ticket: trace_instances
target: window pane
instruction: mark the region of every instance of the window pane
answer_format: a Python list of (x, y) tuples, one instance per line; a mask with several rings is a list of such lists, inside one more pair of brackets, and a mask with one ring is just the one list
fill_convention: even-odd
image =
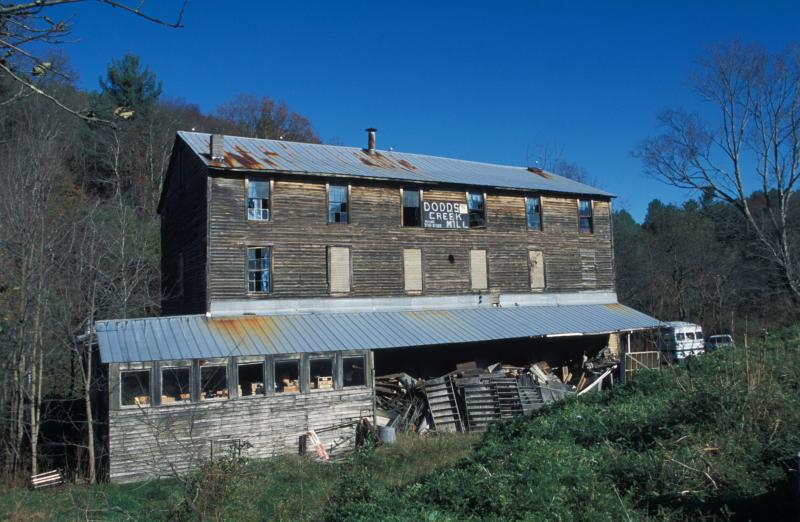
[(248, 209), (248, 219), (255, 220), (269, 220), (269, 211), (270, 185), (269, 181), (256, 181), (248, 180), (248, 197), (247, 201)]
[(275, 361), (275, 391), (279, 393), (286, 392), (299, 392), (299, 360), (288, 360), (286, 361)]
[(349, 223), (348, 210), (348, 187), (345, 185), (329, 185), (328, 213), (328, 223)]
[(142, 371), (125, 371), (121, 372), (121, 403), (123, 406), (132, 405), (149, 405), (150, 401), (150, 370)]
[(703, 333), (701, 331), (697, 331), (699, 332), (696, 332), (696, 339), (700, 340), (703, 339)]
[(168, 403), (191, 400), (191, 368), (167, 368), (162, 370), (162, 389), (161, 404)]
[(264, 363), (255, 363), (253, 364), (243, 364), (238, 366), (238, 388), (239, 396), (265, 395), (264, 378)]
[(248, 291), (267, 293), (271, 290), (270, 285), (270, 267), (271, 269), (270, 258), (271, 252), (270, 248), (264, 247), (262, 248), (249, 248), (247, 253), (248, 257)]
[(485, 220), (484, 197), (482, 193), (468, 193), (469, 225), (471, 227), (479, 227), (485, 225)]
[(365, 356), (354, 356), (352, 357), (343, 357), (343, 383), (344, 387), (360, 386), (364, 386), (366, 382), (365, 361)]
[(593, 233), (593, 226), (592, 207), (591, 200), (584, 200), (582, 199), (578, 201), (579, 211), (579, 229), (580, 233)]
[(310, 389), (333, 389), (333, 358), (327, 358), (310, 359)]
[(418, 190), (403, 190), (403, 226), (421, 226), (420, 194)]
[(540, 197), (526, 197), (527, 217), (527, 228), (533, 230), (541, 230), (541, 214)]
[(227, 377), (227, 366), (204, 366), (200, 368), (201, 374), (201, 388), (200, 399), (203, 400), (224, 398), (228, 398)]

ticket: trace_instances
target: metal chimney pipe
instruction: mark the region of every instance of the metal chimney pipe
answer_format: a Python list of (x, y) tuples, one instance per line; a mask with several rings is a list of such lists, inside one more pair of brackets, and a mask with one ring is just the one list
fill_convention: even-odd
[(210, 138), (210, 155), (212, 161), (224, 161), (224, 135), (220, 134), (212, 134)]
[(376, 149), (376, 133), (377, 129), (373, 128), (367, 128), (366, 130), (368, 133), (368, 151), (373, 153)]

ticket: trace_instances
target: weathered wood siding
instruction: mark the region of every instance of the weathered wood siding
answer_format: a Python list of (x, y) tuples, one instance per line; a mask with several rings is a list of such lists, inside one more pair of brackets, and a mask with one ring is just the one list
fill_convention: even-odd
[[(352, 297), (405, 296), (403, 272), (403, 248), (422, 248), (423, 295), (445, 295), (477, 293), (470, 289), (469, 250), (476, 249), (487, 250), (489, 290), (495, 292), (531, 292), (528, 250), (541, 250), (544, 256), (546, 292), (613, 289), (610, 202), (594, 200), (594, 235), (579, 235), (577, 197), (542, 195), (543, 231), (527, 231), (524, 192), (488, 191), (485, 202), (487, 222), (485, 229), (454, 230), (401, 227), (401, 184), (351, 180), (350, 224), (327, 224), (326, 183), (320, 179), (275, 176), (272, 197), (272, 219), (268, 222), (247, 221), (244, 174), (212, 172), (210, 185), (209, 256), (209, 300), (320, 297), (329, 296), (326, 269), (326, 246), (350, 246), (352, 251)], [(245, 282), (245, 247), (262, 245), (273, 247), (273, 287), (270, 296), (247, 294)], [(423, 199), (465, 202), (465, 189), (423, 190)], [(580, 251), (595, 251), (595, 279), (583, 277)]]
[[(207, 307), (206, 294), (206, 244), (208, 224), (207, 188), (208, 180), (205, 167), (197, 158), (180, 140), (177, 140), (166, 179), (166, 186), (161, 211), (161, 279), (162, 315), (204, 313)], [(182, 257), (183, 284), (180, 281), (180, 261)]]
[[(216, 455), (225, 445), (224, 440), (236, 439), (249, 442), (252, 446), (246, 453), (251, 458), (267, 458), (285, 454), (297, 454), (299, 447), (299, 437), (311, 429), (337, 425), (373, 415), (372, 390), (366, 386), (339, 390), (323, 390), (300, 394), (284, 394), (172, 405), (150, 408), (127, 408), (109, 411), (109, 449), (110, 481), (123, 482), (185, 473), (201, 460), (210, 458), (213, 439)], [(327, 448), (336, 441), (353, 435), (353, 427), (318, 434)], [(352, 442), (342, 447), (352, 447)]]

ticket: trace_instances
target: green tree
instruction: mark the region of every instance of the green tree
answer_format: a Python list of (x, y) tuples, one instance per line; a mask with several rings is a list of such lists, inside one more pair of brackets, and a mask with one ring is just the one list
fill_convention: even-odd
[(155, 73), (147, 67), (142, 65), (139, 57), (127, 52), (121, 59), (113, 59), (107, 68), (106, 79), (100, 78), (101, 96), (103, 108), (112, 110), (116, 115), (126, 119), (134, 117), (141, 113), (148, 113), (157, 102), (162, 92), (162, 82), (157, 80)]

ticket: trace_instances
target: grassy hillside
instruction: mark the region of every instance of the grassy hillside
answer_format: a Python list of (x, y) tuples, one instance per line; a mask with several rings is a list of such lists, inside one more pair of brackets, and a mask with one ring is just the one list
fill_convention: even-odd
[(710, 354), (692, 361), (687, 367), (676, 367), (638, 375), (634, 383), (607, 393), (560, 403), (534, 418), (522, 418), (495, 425), (466, 460), (405, 487), (387, 487), (364, 480), (343, 484), (327, 513), (328, 519), (395, 520), (506, 520), (513, 519), (583, 521), (614, 520), (745, 520), (749, 519), (796, 520), (799, 507), (788, 501), (787, 458), (800, 451), (800, 327), (781, 332), (763, 345)]
[(327, 465), (296, 457), (264, 462), (222, 462), (209, 467), (184, 484), (174, 480), (125, 485), (73, 486), (38, 493), (19, 489), (0, 492), (0, 519), (125, 520), (221, 519), (226, 520), (502, 520), (514, 519), (579, 521), (626, 520), (745, 520), (749, 519), (794, 520), (799, 507), (787, 499), (786, 459), (800, 451), (800, 327), (773, 336), (765, 345), (706, 355), (685, 366), (638, 374), (634, 383), (607, 393), (569, 400), (545, 409), (540, 415), (496, 424), (482, 439), (475, 436), (405, 437), (395, 446), (354, 455), (348, 462)]

